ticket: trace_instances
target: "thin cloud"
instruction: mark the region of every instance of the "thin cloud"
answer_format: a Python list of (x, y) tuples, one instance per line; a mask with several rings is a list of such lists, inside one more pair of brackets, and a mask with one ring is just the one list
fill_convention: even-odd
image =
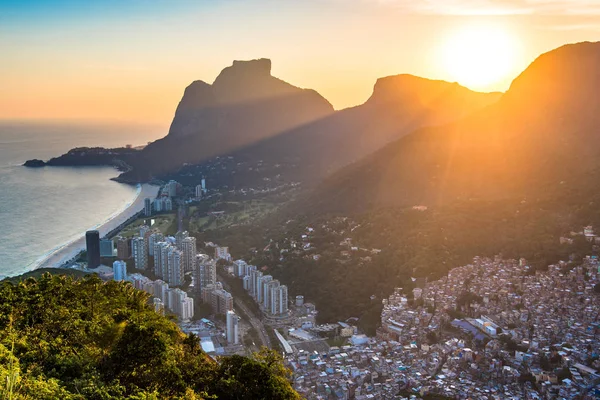
[(371, 0), (382, 4), (401, 8), (412, 12), (424, 14), (461, 15), (527, 15), (536, 14), (541, 15), (600, 16), (600, 0)]

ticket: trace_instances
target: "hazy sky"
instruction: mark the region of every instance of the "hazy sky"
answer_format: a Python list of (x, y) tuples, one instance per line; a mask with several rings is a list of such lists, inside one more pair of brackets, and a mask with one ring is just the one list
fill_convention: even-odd
[(457, 80), (448, 67), (444, 49), (448, 41), (469, 26), (492, 26), (512, 39), (515, 57), (510, 63), (510, 73), (500, 81), (474, 88), (480, 90), (506, 90), (513, 78), (540, 54), (566, 43), (600, 40), (600, 0), (204, 0), (186, 1), (120, 0), (84, 1), (0, 0), (0, 119), (47, 118), (78, 118), (115, 119), (169, 124), (185, 86), (198, 78), (210, 83), (233, 59), (272, 58), (274, 75), (298, 86), (316, 89), (338, 109), (365, 102), (377, 77), (403, 73), (409, 73), (431, 78)]

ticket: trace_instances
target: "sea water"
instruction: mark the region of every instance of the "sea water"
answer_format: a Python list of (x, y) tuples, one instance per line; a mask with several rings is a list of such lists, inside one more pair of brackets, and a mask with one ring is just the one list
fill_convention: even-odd
[(110, 167), (56, 167), (28, 168), (21, 166), (26, 160), (36, 158), (45, 160), (63, 153), (74, 147), (89, 146), (117, 147), (129, 144), (142, 145), (163, 135), (163, 126), (114, 124), (26, 122), (0, 122), (0, 277), (17, 275), (35, 268), (40, 261), (62, 245), (79, 237), (87, 230), (96, 227), (127, 206), (136, 196), (139, 189), (134, 186), (117, 183), (109, 179), (118, 175), (118, 171)]

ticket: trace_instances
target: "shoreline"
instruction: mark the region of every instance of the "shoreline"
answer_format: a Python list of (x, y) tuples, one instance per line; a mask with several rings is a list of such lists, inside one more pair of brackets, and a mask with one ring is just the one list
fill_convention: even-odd
[[(154, 185), (146, 184), (138, 184), (138, 191), (135, 198), (127, 204), (120, 210), (107, 217), (106, 220), (92, 227), (87, 230), (99, 230), (101, 238), (113, 231), (144, 209), (144, 201), (146, 197), (155, 198), (158, 193), (159, 187)], [(82, 235), (49, 251), (49, 253), (41, 257), (33, 263), (28, 270), (30, 271), (42, 268), (61, 268), (65, 263), (70, 261), (77, 256), (80, 252), (85, 250), (85, 232)]]

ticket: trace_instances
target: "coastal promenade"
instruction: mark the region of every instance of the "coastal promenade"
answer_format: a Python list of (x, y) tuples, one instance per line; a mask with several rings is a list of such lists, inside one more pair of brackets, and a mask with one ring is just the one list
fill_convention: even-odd
[[(90, 229), (97, 229), (102, 237), (108, 233), (116, 229), (125, 222), (144, 208), (144, 201), (146, 197), (155, 198), (158, 193), (159, 187), (147, 184), (142, 184), (137, 197), (119, 213), (110, 217), (108, 220), (96, 227), (90, 227)], [(33, 269), (44, 268), (52, 268), (59, 267), (73, 259), (82, 251), (85, 250), (85, 236), (83, 231), (82, 236), (66, 244), (59, 247), (45, 258), (41, 259)]]

